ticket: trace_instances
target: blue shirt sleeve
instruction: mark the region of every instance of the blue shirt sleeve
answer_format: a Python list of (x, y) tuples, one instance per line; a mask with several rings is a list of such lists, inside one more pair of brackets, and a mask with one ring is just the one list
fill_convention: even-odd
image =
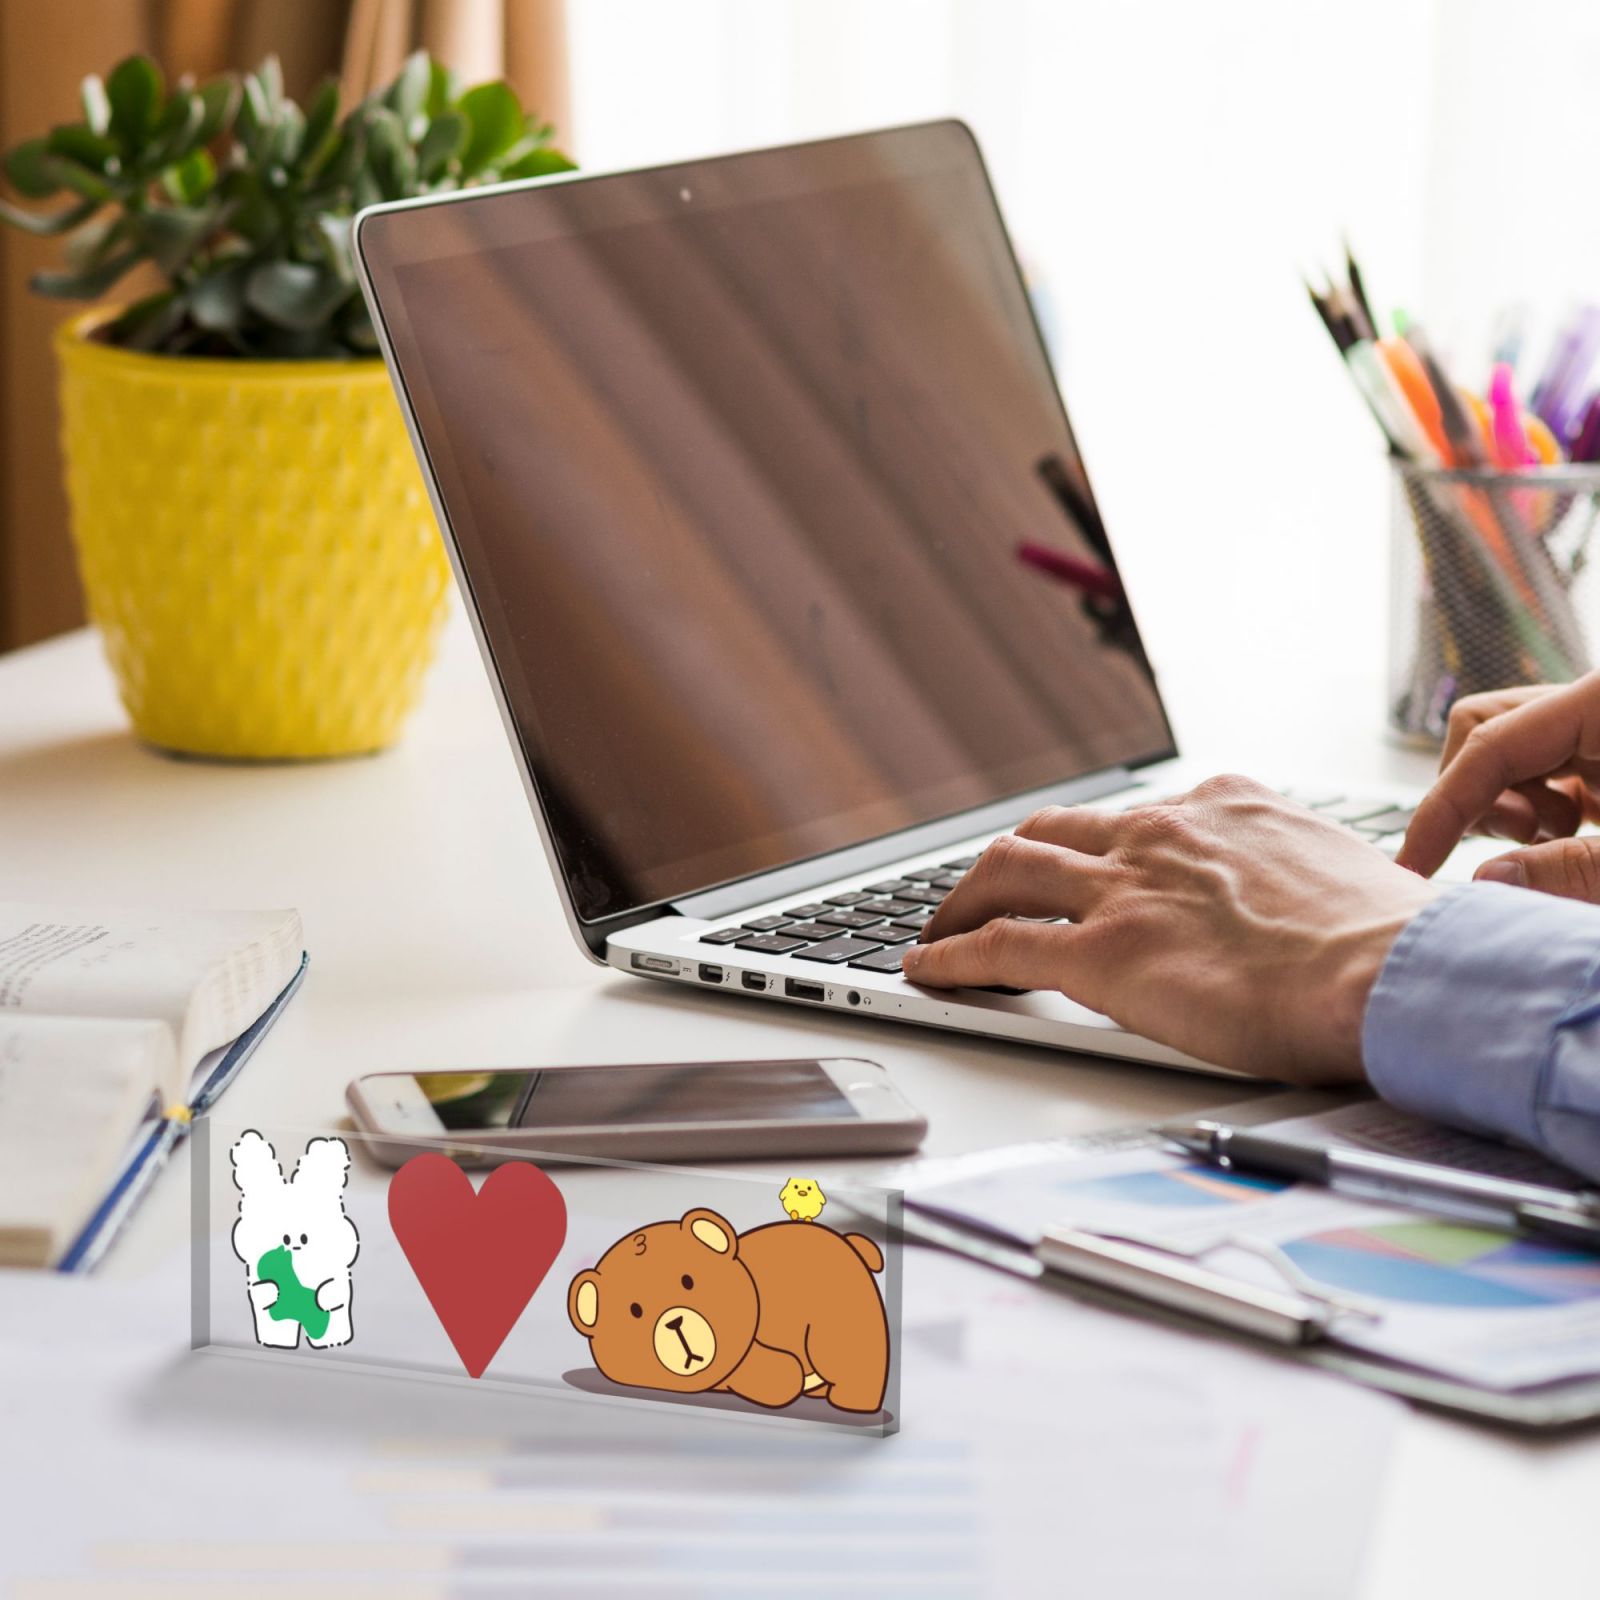
[(1426, 907), (1402, 932), (1387, 958), (1368, 1002), (1363, 1029), (1363, 1054), (1371, 1085), (1383, 1098), (1402, 1109), (1465, 1129), (1515, 1140), (1595, 1179), (1600, 1179), (1600, 907), (1500, 884), (1456, 885)]

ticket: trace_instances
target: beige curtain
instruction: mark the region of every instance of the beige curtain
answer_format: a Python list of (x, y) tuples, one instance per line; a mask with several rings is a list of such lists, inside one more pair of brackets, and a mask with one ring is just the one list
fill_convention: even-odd
[[(77, 115), (77, 83), (88, 71), (103, 73), (122, 56), (142, 49), (159, 60), (169, 77), (251, 66), (271, 51), (279, 54), (289, 91), (304, 96), (328, 73), (338, 74), (348, 104), (391, 76), (409, 51), (425, 46), (472, 82), (505, 77), (528, 105), (565, 133), (571, 125), (564, 0), (43, 0), (39, 3), (0, 2), (0, 150)], [(50, 339), (57, 324), (81, 308), (35, 298), (26, 288), (29, 274), (54, 262), (57, 245), (0, 228), (0, 650), (32, 642), (82, 623), (83, 609), (72, 558), (56, 437), (55, 378)]]

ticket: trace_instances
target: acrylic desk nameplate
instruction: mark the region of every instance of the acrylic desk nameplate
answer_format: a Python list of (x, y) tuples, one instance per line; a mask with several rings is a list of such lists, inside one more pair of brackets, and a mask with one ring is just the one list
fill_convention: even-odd
[(196, 1123), (192, 1173), (192, 1347), (258, 1358), (576, 1397), (883, 1436), (898, 1430), (902, 1253), (900, 1192), (837, 1184), (806, 1171), (671, 1168), (543, 1156), (452, 1140), (449, 1154), (393, 1150), (397, 1170), (373, 1158), (381, 1139), (352, 1130), (250, 1125), (209, 1118)]

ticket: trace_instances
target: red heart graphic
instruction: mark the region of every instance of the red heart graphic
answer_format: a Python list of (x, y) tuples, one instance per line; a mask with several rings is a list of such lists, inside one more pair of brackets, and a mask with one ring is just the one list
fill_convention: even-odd
[(480, 1378), (548, 1272), (566, 1237), (567, 1218), (564, 1200), (555, 1183), (534, 1164), (510, 1161), (492, 1170), (477, 1192), (456, 1162), (438, 1152), (413, 1156), (390, 1180), (387, 1209), (393, 1231), (422, 1288), (471, 1378)]

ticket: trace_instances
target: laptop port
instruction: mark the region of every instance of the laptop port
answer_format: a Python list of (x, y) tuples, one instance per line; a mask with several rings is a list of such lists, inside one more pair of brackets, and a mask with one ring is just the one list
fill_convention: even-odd
[(819, 1002), (825, 1000), (825, 990), (822, 984), (789, 978), (785, 982), (785, 993), (787, 997)]
[(751, 972), (745, 972), (740, 976), (743, 987), (754, 992), (765, 992), (768, 986), (766, 977), (762, 974)]
[(631, 965), (634, 970), (665, 975), (676, 975), (678, 971), (678, 962), (669, 957), (639, 953), (633, 953), (631, 959)]
[(700, 963), (698, 969), (698, 974), (701, 981), (710, 984), (722, 984), (724, 976), (724, 971), (720, 966), (704, 963)]

